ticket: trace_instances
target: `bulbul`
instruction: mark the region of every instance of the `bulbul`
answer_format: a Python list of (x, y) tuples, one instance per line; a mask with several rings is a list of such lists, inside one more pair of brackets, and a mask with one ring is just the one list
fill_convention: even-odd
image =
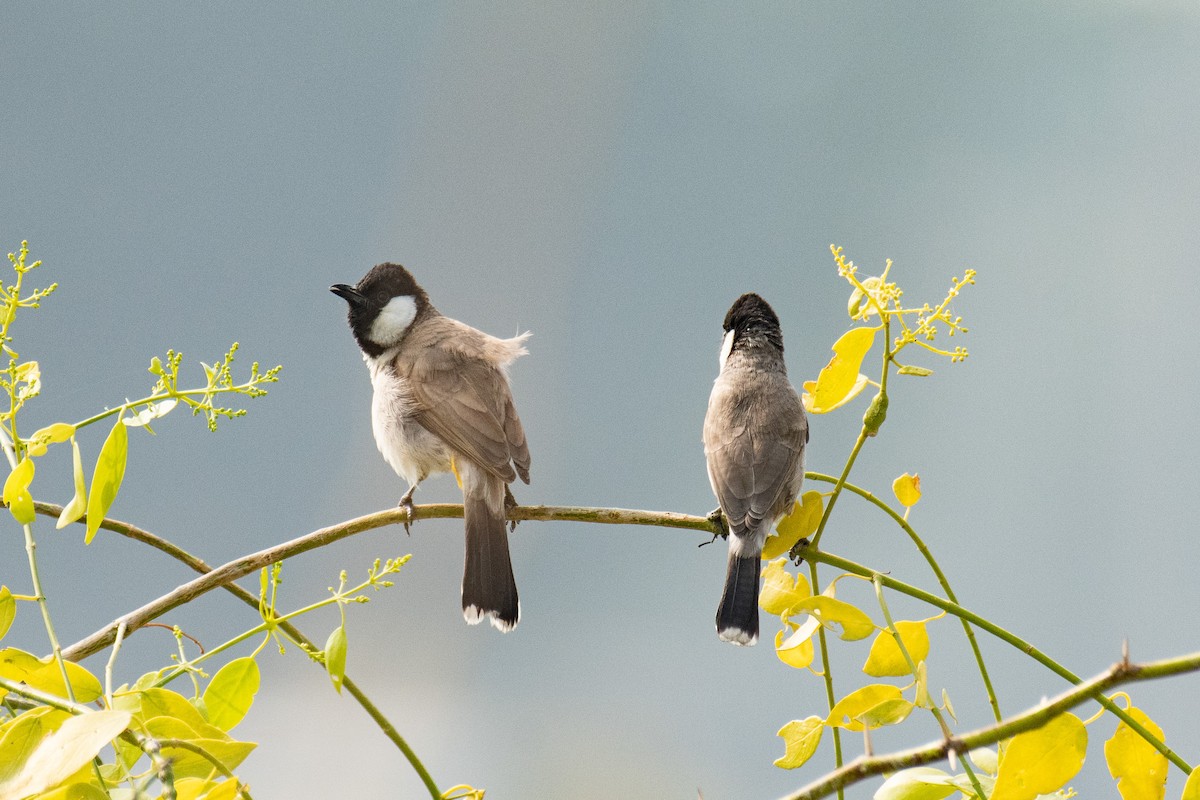
[(787, 378), (781, 327), (777, 315), (762, 297), (752, 293), (740, 296), (726, 314), (719, 372), (711, 393), (702, 433), (710, 481), (729, 529), (729, 553), (727, 575), (715, 622), (720, 639), (740, 645), (754, 645), (759, 631), (758, 597), (762, 547), (778, 519), (791, 510), (802, 483), (808, 428), (801, 400)]
[(433, 473), (454, 472), (463, 490), (466, 551), (462, 593), (463, 616), (470, 625), (488, 618), (501, 632), (513, 629), (519, 620), (519, 601), (511, 563), (506, 526), (506, 505), (515, 503), (507, 486), (518, 478), (529, 483), (530, 456), (523, 427), (514, 406), (505, 367), (527, 352), (523, 345), (529, 333), (509, 339), (498, 339), (439, 313), (409, 272), (398, 264), (382, 263), (370, 270), (355, 287), (339, 283), (329, 289), (349, 303), (349, 324), (370, 372), (373, 387), (372, 424), (375, 441), (386, 462), (410, 485), (399, 504), (412, 514), (412, 495), (419, 483)]

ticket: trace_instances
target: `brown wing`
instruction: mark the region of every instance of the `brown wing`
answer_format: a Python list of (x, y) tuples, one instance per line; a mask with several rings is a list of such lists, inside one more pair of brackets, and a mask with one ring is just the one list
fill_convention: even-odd
[(797, 474), (802, 470), (804, 445), (807, 439), (807, 427), (798, 398), (785, 378), (781, 384), (737, 401), (719, 384), (715, 386), (704, 428), (704, 439), (710, 482), (732, 531), (739, 535), (757, 530), (764, 520), (770, 522), (788, 506), (797, 487)]
[(478, 357), (471, 356), (458, 349), (436, 345), (422, 349), (407, 377), (415, 404), (414, 415), (417, 422), (442, 439), (455, 450), (506, 482), (513, 482), (518, 474), (528, 483), (530, 458), (523, 429), (514, 407), (508, 382), (499, 368)]

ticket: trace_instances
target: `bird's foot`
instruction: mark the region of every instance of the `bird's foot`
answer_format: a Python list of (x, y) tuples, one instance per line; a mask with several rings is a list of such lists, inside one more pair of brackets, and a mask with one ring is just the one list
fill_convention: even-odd
[(809, 539), (805, 538), (801, 538), (788, 552), (794, 566), (800, 566), (803, 562), (803, 558), (800, 552), (809, 547), (810, 543)]
[(729, 534), (729, 530), (727, 522), (720, 507), (718, 507), (708, 514), (706, 517), (712, 527), (713, 533), (713, 538), (708, 542), (703, 543), (699, 546), (702, 546), (713, 543), (719, 538), (727, 538)]
[[(505, 488), (505, 500), (504, 500), (506, 512), (510, 511), (519, 505), (510, 488), (506, 483)], [(519, 520), (513, 519), (509, 519), (509, 526), (510, 532), (515, 532)]]
[(404, 510), (406, 515), (403, 524), (406, 534), (411, 535), (410, 527), (415, 520), (415, 510), (412, 501), (412, 497), (416, 487), (413, 486), (403, 495), (398, 504), (398, 507)]

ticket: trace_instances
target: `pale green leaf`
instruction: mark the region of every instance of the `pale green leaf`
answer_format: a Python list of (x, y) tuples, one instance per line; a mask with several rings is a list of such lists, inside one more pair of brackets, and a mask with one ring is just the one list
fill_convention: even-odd
[(814, 649), (811, 639), (819, 628), (819, 621), (810, 616), (805, 622), (799, 626), (785, 639), (783, 630), (777, 632), (775, 642), (777, 657), (786, 664), (795, 668), (806, 668), (812, 663), (814, 656)]
[(1191, 772), (1185, 784), (1182, 795), (1181, 800), (1200, 800), (1200, 767), (1196, 767)]
[(794, 720), (784, 725), (776, 734), (785, 741), (785, 754), (773, 762), (775, 766), (785, 769), (795, 769), (807, 762), (815, 752), (821, 740), (825, 726), (822, 718), (811, 716), (803, 720)]
[(4, 734), (0, 739), (0, 786), (6, 785), (20, 771), (39, 743), (48, 731), (41, 714), (23, 713), (11, 723), (5, 726)]
[(243, 657), (232, 661), (222, 667), (213, 677), (203, 695), (203, 699), (209, 722), (224, 731), (232, 730), (246, 715), (259, 688), (260, 676), (258, 665), (253, 657)]
[(988, 748), (978, 748), (969, 752), (968, 755), (972, 763), (979, 769), (991, 775), (996, 775), (998, 768), (998, 757), (997, 752)]
[(933, 370), (928, 368), (911, 365), (900, 366), (898, 370), (898, 374), (925, 377), (933, 374)]
[(75, 426), (65, 423), (55, 423), (33, 433), (27, 440), (28, 454), (35, 457), (46, 454), (48, 445), (62, 442), (72, 437), (75, 431)]
[(872, 729), (903, 722), (916, 706), (911, 702), (901, 697), (889, 699), (869, 708), (857, 715), (856, 719), (867, 727)]
[[(911, 670), (891, 632), (885, 629), (879, 632), (872, 644), (867, 660), (862, 669), (868, 675), (875, 677), (894, 677), (911, 675)], [(914, 663), (926, 660), (930, 647), (925, 621), (898, 621), (895, 625), (896, 631), (899, 635)]]
[(60, 529), (79, 520), (86, 513), (87, 505), (87, 498), (81, 454), (76, 440), (72, 437), (73, 463), (73, 472), (75, 493), (72, 499), (62, 510), (55, 528)]
[(328, 674), (336, 691), (340, 694), (345, 673), (347, 650), (347, 641), (344, 626), (339, 626), (329, 635), (325, 649), (325, 663)]
[(1019, 734), (1009, 741), (1000, 763), (994, 791), (990, 800), (1034, 800), (1038, 795), (1053, 793), (1062, 787), (1081, 770), (1086, 751), (1087, 735), (1083, 722), (1069, 712), (1056, 717), (1039, 729)]
[(805, 598), (787, 610), (788, 615), (809, 614), (815, 617), (824, 625), (841, 629), (840, 638), (846, 641), (855, 641), (865, 638), (875, 631), (876, 627), (866, 613), (849, 603), (824, 595)]
[(902, 698), (900, 688), (885, 684), (872, 684), (854, 691), (836, 703), (826, 720), (826, 724), (854, 731), (863, 731), (863, 723), (858, 719), (861, 714), (885, 702)]
[[(39, 661), (37, 667), (33, 669), (25, 676), (24, 681), (30, 686), (64, 698), (68, 697), (62, 676), (62, 670), (52, 656)], [(83, 666), (75, 662), (65, 661), (64, 665), (76, 703), (89, 703), (99, 698), (104, 692), (99, 680)]]
[(15, 617), (16, 609), (16, 602), (7, 586), (0, 586), (0, 640), (7, 633)]
[(17, 522), (23, 525), (31, 523), (36, 516), (29, 487), (34, 477), (35, 469), (33, 460), (26, 455), (10, 473), (4, 484), (2, 498)]
[(823, 501), (820, 492), (813, 490), (803, 494), (799, 502), (794, 502), (792, 511), (780, 520), (775, 531), (765, 539), (762, 555), (763, 560), (770, 560), (787, 554), (798, 541), (815, 533), (823, 513)]
[(146, 426), (151, 422), (166, 415), (178, 404), (178, 400), (173, 397), (148, 405), (132, 416), (124, 418), (122, 422), (128, 427), (141, 427)]
[(70, 717), (54, 732), (40, 741), (16, 774), (0, 785), (0, 797), (23, 797), (55, 787), (91, 761), (110, 741), (121, 733), (131, 723), (128, 711), (102, 710)]
[(102, 447), (95, 467), (87, 507), (87, 531), (85, 535), (85, 544), (90, 543), (116, 497), (123, 479), (127, 460), (128, 442), (127, 429), (118, 415), (117, 421)]
[(51, 791), (39, 794), (31, 800), (109, 800), (117, 795), (108, 795), (95, 784), (89, 783), (72, 782), (68, 785), (61, 786)]
[(775, 616), (781, 616), (797, 603), (811, 596), (811, 589), (808, 579), (799, 574), (793, 576), (784, 569), (788, 559), (780, 557), (765, 565), (762, 570), (763, 584), (760, 591), (759, 604), (764, 611)]
[(834, 356), (820, 372), (816, 381), (805, 382), (803, 386), (805, 393), (803, 399), (806, 410), (812, 413), (820, 414), (836, 409), (860, 393), (867, 383), (867, 379), (859, 374), (859, 369), (866, 354), (872, 346), (875, 335), (879, 328), (859, 327), (846, 331), (833, 346)]
[(916, 504), (921, 499), (920, 479), (919, 475), (912, 475), (905, 473), (893, 481), (893, 491), (898, 501), (907, 508)]
[(941, 770), (929, 767), (914, 767), (897, 772), (889, 777), (873, 796), (873, 800), (940, 800), (958, 791), (953, 782), (952, 776)]
[[(240, 764), (256, 746), (254, 743), (237, 741), (213, 726), (203, 723), (199, 726), (200, 730), (195, 729), (178, 717), (158, 716), (144, 722), (146, 733), (159, 740), (174, 739), (185, 740), (200, 748), (232, 770)], [(212, 763), (196, 752), (163, 744), (162, 753), (171, 759), (174, 773), (177, 778), (188, 777), (204, 777), (212, 773)]]
[[(1110, 774), (1118, 781), (1118, 790), (1123, 800), (1161, 800), (1165, 796), (1168, 767), (1167, 757), (1160, 752), (1122, 721), (1111, 738), (1104, 744), (1104, 754)], [(1129, 707), (1128, 714), (1152, 734), (1162, 741), (1164, 731), (1137, 707)]]

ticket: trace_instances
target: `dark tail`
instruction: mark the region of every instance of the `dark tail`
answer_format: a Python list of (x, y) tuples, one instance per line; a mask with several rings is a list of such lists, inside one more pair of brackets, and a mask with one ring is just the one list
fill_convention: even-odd
[(761, 560), (758, 556), (735, 555), (730, 553), (725, 585), (716, 617), (716, 627), (720, 639), (739, 645), (754, 645), (758, 639), (759, 625), (758, 603)]
[(487, 617), (498, 630), (508, 632), (515, 627), (519, 618), (519, 601), (511, 563), (505, 517), (505, 485), (502, 480), (477, 467), (459, 463), (459, 470), (463, 480), (466, 553), (462, 592), (463, 615), (469, 624), (477, 624)]

